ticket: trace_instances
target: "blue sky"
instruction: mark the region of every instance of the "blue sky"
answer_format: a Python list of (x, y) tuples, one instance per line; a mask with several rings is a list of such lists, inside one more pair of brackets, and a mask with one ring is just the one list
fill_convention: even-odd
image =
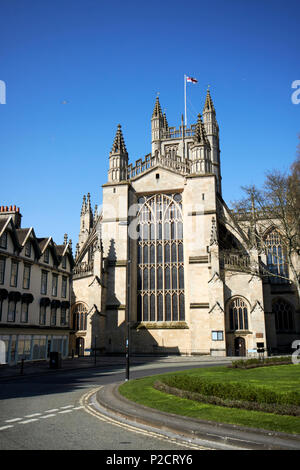
[(300, 128), (300, 106), (292, 103), (292, 82), (300, 79), (300, 30), (299, 25), (300, 5), (298, 0), (215, 0), (211, 2), (199, 0), (186, 2), (174, 0), (143, 2), (132, 1), (72, 0), (0, 0), (0, 79), (6, 83), (6, 105), (0, 105), (1, 205), (15, 204), (21, 208), (24, 227), (34, 226), (37, 236), (52, 236), (57, 243), (62, 243), (64, 233), (68, 233), (75, 247), (78, 238), (79, 218), (83, 194), (91, 193), (92, 204), (102, 204), (102, 185), (107, 181), (108, 159), (117, 126), (121, 123), (131, 163), (151, 152), (150, 121), (157, 91), (170, 126), (179, 126), (184, 107), (182, 76), (186, 74), (198, 78), (198, 85), (188, 84), (188, 122), (195, 121), (197, 113), (202, 111), (207, 85), (210, 85), (220, 127), (223, 197), (228, 204), (241, 195), (240, 185), (262, 184), (266, 170), (276, 168), (286, 171), (295, 158)]

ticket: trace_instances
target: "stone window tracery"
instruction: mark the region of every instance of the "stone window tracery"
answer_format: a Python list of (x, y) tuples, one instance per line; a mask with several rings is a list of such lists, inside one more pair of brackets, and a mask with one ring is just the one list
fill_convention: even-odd
[(230, 330), (234, 331), (239, 330), (248, 330), (249, 327), (248, 322), (248, 309), (245, 301), (242, 298), (238, 297), (233, 299), (230, 303), (229, 308), (229, 318)]
[(279, 299), (274, 302), (272, 310), (275, 315), (275, 327), (277, 332), (289, 332), (294, 331), (294, 320), (293, 309), (291, 305), (283, 299)]
[(180, 193), (172, 194), (157, 194), (153, 196), (146, 196), (139, 198), (138, 203), (140, 207), (138, 214), (139, 231), (138, 248), (138, 321), (154, 322), (165, 321), (184, 321), (185, 317), (184, 298), (184, 270), (183, 245), (182, 198)]
[[(269, 276), (270, 283), (285, 283), (289, 281), (283, 278), (288, 276), (288, 271), (285, 250), (282, 241), (281, 237), (278, 231), (274, 229), (266, 235), (265, 241), (267, 260), (267, 264), (268, 270), (276, 276)], [(284, 276), (282, 277), (278, 277), (275, 275)]]
[(73, 312), (73, 329), (76, 331), (83, 331), (87, 330), (87, 310), (84, 304), (80, 303), (79, 303), (75, 305)]

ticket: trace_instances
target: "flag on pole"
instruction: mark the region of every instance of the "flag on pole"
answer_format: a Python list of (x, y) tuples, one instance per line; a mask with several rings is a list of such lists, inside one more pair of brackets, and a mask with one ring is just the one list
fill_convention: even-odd
[(197, 83), (199, 81), (196, 78), (190, 77), (186, 75), (184, 75), (184, 96), (185, 114), (185, 126), (187, 126), (187, 114), (186, 97), (186, 83), (189, 82), (193, 83)]
[(197, 79), (190, 77), (187, 76), (186, 79), (187, 82), (197, 83), (199, 81)]

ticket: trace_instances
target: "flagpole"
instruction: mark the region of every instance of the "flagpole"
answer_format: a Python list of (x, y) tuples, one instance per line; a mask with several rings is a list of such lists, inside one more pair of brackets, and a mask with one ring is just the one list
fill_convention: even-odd
[(185, 112), (185, 126), (187, 126), (187, 115), (186, 100), (186, 75), (184, 75), (184, 96)]

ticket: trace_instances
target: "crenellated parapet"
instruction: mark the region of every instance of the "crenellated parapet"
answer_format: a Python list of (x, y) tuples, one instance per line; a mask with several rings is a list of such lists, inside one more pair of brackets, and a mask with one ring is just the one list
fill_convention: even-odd
[(140, 159), (136, 161), (134, 167), (131, 163), (128, 167), (128, 179), (132, 179), (137, 177), (148, 170), (156, 166), (160, 166), (166, 168), (172, 169), (181, 174), (190, 174), (191, 162), (178, 155), (171, 157), (168, 155), (157, 155), (153, 156), (150, 154), (145, 157), (145, 160)]

